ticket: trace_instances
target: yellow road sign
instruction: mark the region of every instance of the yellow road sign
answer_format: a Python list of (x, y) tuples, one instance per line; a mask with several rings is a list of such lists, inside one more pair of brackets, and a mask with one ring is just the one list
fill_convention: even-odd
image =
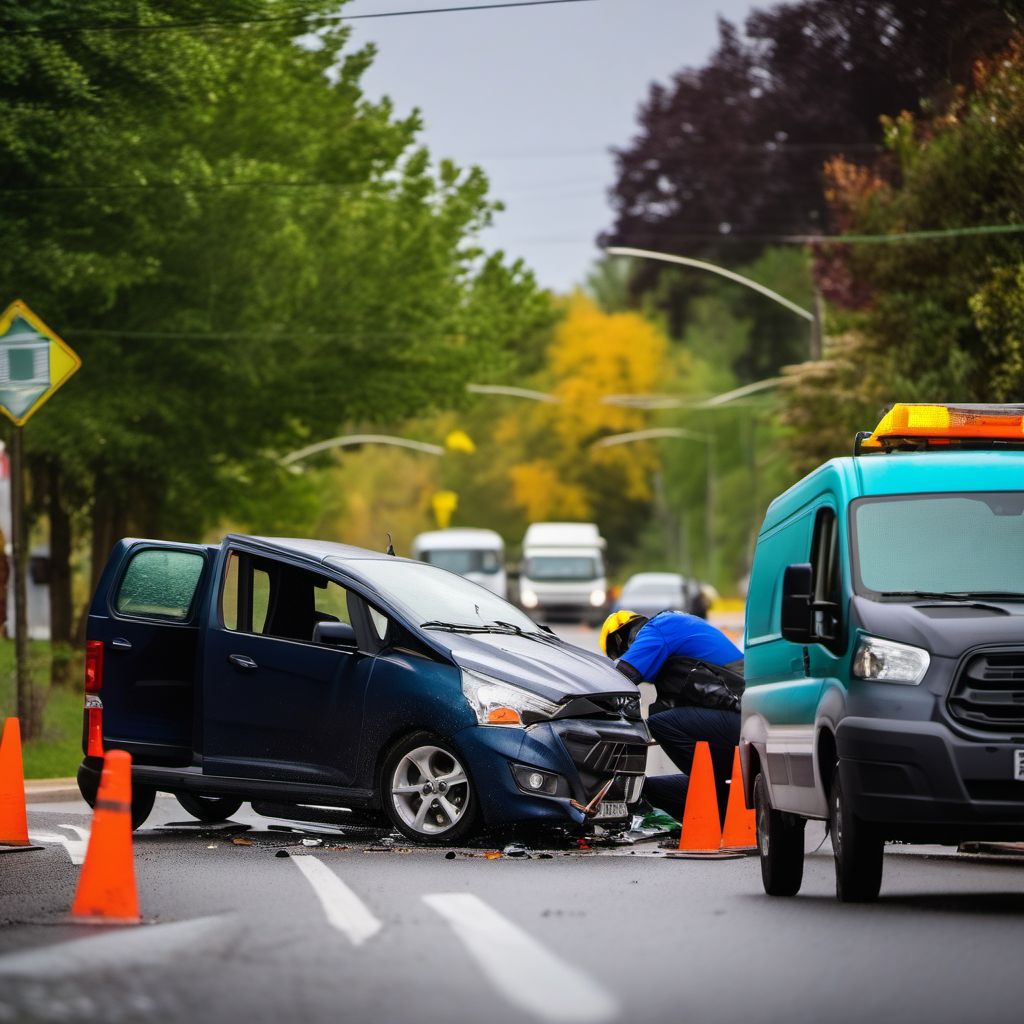
[(21, 301), (16, 299), (4, 312), (0, 320), (0, 410), (18, 426), (22, 426), (39, 408), (82, 365), (79, 356)]

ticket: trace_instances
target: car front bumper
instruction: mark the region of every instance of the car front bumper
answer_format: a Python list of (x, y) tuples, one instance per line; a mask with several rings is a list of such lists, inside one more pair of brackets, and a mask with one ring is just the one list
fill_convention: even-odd
[[(486, 824), (535, 823), (583, 824), (590, 820), (575, 804), (588, 805), (608, 780), (614, 780), (604, 799), (634, 805), (639, 800), (646, 763), (647, 731), (645, 724), (628, 720), (564, 719), (535, 725), (525, 729), (476, 726), (463, 730), (453, 739), (467, 761)], [(515, 764), (560, 776), (566, 785), (558, 795), (524, 792), (517, 783), (511, 767)], [(602, 826), (621, 823), (605, 819), (597, 820)]]
[(965, 739), (940, 722), (847, 717), (838, 724), (836, 738), (843, 793), (856, 815), (866, 821), (882, 824), (886, 838), (955, 843), (968, 839), (1024, 840), (1024, 781), (1014, 780), (1015, 751), (1024, 749), (1024, 741), (1015, 742), (1005, 737)]

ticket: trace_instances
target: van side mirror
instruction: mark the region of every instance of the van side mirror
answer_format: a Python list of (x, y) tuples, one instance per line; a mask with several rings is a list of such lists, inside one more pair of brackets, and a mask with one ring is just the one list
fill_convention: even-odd
[(316, 623), (313, 633), (313, 642), (315, 643), (346, 648), (352, 650), (357, 649), (357, 642), (355, 630), (350, 624), (337, 621), (324, 621)]
[(781, 615), (781, 634), (784, 639), (797, 644), (806, 645), (812, 641), (812, 568), (809, 563), (788, 565), (785, 569), (783, 575)]

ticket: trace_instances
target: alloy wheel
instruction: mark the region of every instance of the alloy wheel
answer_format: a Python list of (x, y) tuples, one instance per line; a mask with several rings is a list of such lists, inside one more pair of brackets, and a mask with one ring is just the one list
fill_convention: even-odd
[(434, 745), (422, 745), (402, 755), (394, 770), (390, 782), (391, 799), (395, 811), (408, 828), (423, 835), (439, 836), (453, 829), (470, 809), (471, 791), (468, 777), (463, 767), (449, 751)]

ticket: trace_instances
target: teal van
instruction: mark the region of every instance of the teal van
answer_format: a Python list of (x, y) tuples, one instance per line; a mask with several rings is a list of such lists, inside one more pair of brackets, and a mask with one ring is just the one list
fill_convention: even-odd
[(872, 901), (880, 891), (885, 841), (957, 844), (966, 840), (1024, 840), (1024, 406), (896, 405), (872, 433), (857, 434), (853, 457), (831, 459), (772, 502), (758, 537), (747, 605), (745, 636), (746, 688), (742, 703), (741, 760), (747, 805), (755, 808), (764, 889), (770, 895), (795, 896), (803, 880), (804, 826), (808, 818), (828, 821), (835, 858), (837, 896), (844, 901)]

